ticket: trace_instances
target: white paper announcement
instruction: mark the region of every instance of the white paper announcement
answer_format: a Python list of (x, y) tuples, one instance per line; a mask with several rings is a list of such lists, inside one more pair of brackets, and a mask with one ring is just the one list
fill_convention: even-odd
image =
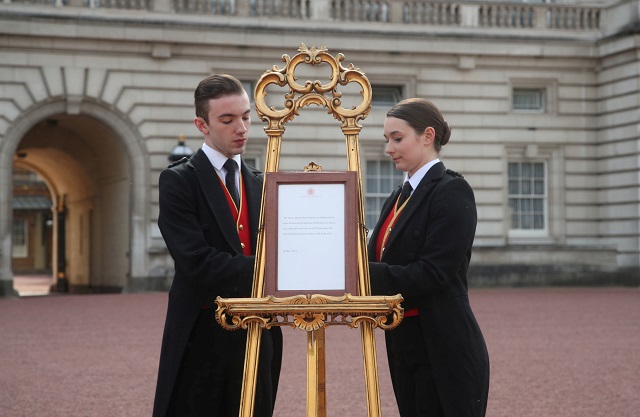
[(280, 184), (278, 188), (278, 263), (277, 283), (278, 290), (341, 290), (345, 288), (345, 211), (344, 184)]

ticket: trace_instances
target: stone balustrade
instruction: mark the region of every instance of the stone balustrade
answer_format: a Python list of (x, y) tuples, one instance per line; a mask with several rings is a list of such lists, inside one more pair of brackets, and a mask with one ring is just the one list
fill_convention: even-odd
[[(377, 0), (4, 0), (4, 4), (25, 4), (48, 5), (58, 7), (74, 7), (114, 9), (146, 10), (150, 12), (225, 16), (329, 21), (362, 22), (450, 27), (465, 27), (525, 29), (552, 31), (603, 31), (603, 16), (609, 9), (616, 8), (618, 15), (625, 2), (619, 2), (616, 6), (597, 5), (533, 3), (497, 1), (493, 2), (461, 1), (389, 0), (385, 1)], [(627, 0), (629, 9), (633, 9), (639, 0)]]

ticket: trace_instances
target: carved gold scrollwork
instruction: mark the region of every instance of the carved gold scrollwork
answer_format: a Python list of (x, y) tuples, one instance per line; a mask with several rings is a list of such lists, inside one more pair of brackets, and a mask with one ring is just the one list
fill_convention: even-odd
[[(352, 65), (343, 66), (344, 54), (330, 55), (324, 45), (308, 48), (302, 43), (293, 59), (287, 55), (281, 56), (286, 65), (281, 69), (275, 65), (258, 80), (254, 95), (257, 114), (266, 124), (264, 130), (268, 137), (264, 172), (277, 172), (280, 159), (280, 151), (285, 124), (299, 114), (300, 108), (313, 104), (327, 108), (336, 120), (340, 121), (346, 144), (348, 170), (358, 172), (358, 221), (360, 225), (357, 235), (358, 280), (357, 297), (350, 294), (338, 297), (313, 294), (282, 298), (264, 295), (266, 267), (266, 237), (269, 228), (265, 226), (265, 194), (263, 193), (262, 207), (258, 229), (254, 280), (251, 294), (252, 298), (217, 299), (216, 321), (227, 330), (248, 329), (240, 417), (252, 417), (258, 361), (261, 330), (275, 326), (290, 326), (307, 331), (307, 417), (326, 417), (326, 408), (324, 364), (324, 327), (331, 325), (344, 325), (360, 328), (362, 335), (362, 348), (364, 364), (368, 417), (381, 417), (381, 412), (377, 372), (374, 328), (391, 329), (397, 326), (403, 318), (402, 299), (400, 294), (392, 297), (371, 296), (367, 250), (367, 242), (358, 139), (362, 126), (358, 123), (369, 114), (372, 98), (371, 85), (364, 73)], [(296, 68), (302, 63), (314, 66), (328, 65), (331, 71), (327, 81), (309, 80), (299, 83)], [(362, 100), (348, 109), (343, 106), (343, 91), (359, 87)], [(279, 103), (283, 100), (281, 105), (268, 106), (265, 101), (268, 91), (281, 91), (270, 102)], [(322, 169), (318, 165), (310, 165), (309, 170)], [(345, 100), (352, 97), (344, 94)]]
[(347, 294), (340, 296), (329, 296), (318, 294), (278, 298), (271, 296), (260, 298), (244, 298), (226, 299), (218, 297), (216, 301), (218, 308), (216, 312), (216, 319), (221, 326), (228, 330), (246, 329), (250, 323), (256, 323), (259, 327), (268, 328), (275, 326), (287, 326), (296, 327), (306, 331), (311, 331), (330, 325), (346, 325), (353, 328), (358, 327), (364, 322), (368, 322), (374, 327), (378, 327), (385, 330), (393, 329), (402, 321), (403, 310), (400, 304), (403, 300), (402, 295), (390, 296), (354, 296)]
[[(341, 63), (344, 59), (344, 55), (340, 53), (335, 56), (330, 55), (325, 46), (308, 48), (302, 43), (296, 55), (291, 59), (286, 53), (281, 58), (287, 64), (281, 69), (277, 66), (273, 66), (271, 70), (264, 73), (257, 83), (255, 91), (255, 105), (259, 117), (269, 125), (264, 130), (275, 130), (284, 131), (284, 124), (299, 114), (299, 109), (310, 104), (314, 104), (328, 108), (328, 113), (341, 122), (341, 128), (354, 128), (359, 131), (361, 127), (358, 122), (367, 116), (370, 110), (371, 98), (371, 84), (362, 71), (350, 64), (345, 68)], [(328, 83), (324, 84), (318, 80), (308, 80), (302, 85), (298, 84), (295, 73), (296, 67), (302, 63), (313, 65), (328, 64), (331, 69), (331, 75)], [(360, 84), (362, 100), (359, 104), (348, 109), (342, 107), (342, 93), (338, 91), (338, 86), (345, 86), (350, 83)], [(269, 107), (265, 101), (267, 86), (274, 84), (280, 87), (289, 86), (289, 91), (284, 96), (284, 107), (278, 110), (273, 106)]]
[(324, 319), (324, 315), (321, 313), (308, 313), (293, 314), (293, 322), (295, 326), (303, 330), (308, 331), (316, 330), (324, 326), (325, 322)]
[(304, 171), (307, 172), (318, 172), (322, 171), (322, 166), (319, 165), (312, 161), (308, 165), (304, 167)]

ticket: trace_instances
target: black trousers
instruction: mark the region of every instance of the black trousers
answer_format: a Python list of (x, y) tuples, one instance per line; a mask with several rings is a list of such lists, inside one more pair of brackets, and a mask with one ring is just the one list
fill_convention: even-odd
[[(180, 417), (235, 417), (239, 415), (245, 356), (247, 332), (243, 330), (230, 331), (220, 328), (215, 319), (215, 309), (203, 309), (193, 329), (185, 352), (169, 406), (167, 416)], [(254, 408), (254, 417), (272, 417), (275, 399), (275, 390), (271, 365), (273, 356), (273, 343), (270, 331), (263, 330), (262, 332)]]

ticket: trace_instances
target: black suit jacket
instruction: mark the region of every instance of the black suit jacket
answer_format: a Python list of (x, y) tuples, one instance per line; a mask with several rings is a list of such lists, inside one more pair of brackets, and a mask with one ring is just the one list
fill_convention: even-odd
[[(159, 211), (158, 225), (175, 265), (175, 275), (169, 293), (169, 299), (162, 345), (153, 417), (165, 415), (184, 352), (193, 326), (203, 306), (215, 307), (215, 297), (251, 297), (255, 257), (243, 254), (235, 223), (219, 178), (205, 153), (200, 148), (192, 157), (169, 167), (161, 172), (159, 180)], [(251, 243), (255, 251), (262, 195), (263, 175), (258, 171), (242, 163), (241, 170), (246, 192), (252, 238)], [(280, 329), (272, 329), (273, 333), (279, 333), (280, 346), (276, 346), (274, 336), (274, 358), (281, 358), (282, 350)]]
[[(468, 183), (457, 173), (445, 169), (444, 163), (440, 162), (431, 167), (414, 192), (396, 222), (386, 244), (380, 262), (370, 262), (370, 274), (373, 295), (394, 295), (400, 293), (404, 297), (403, 308), (418, 308), (422, 334), (415, 334), (415, 338), (424, 338), (431, 361), (440, 399), (446, 415), (469, 416), (484, 416), (489, 385), (489, 360), (484, 339), (469, 304), (467, 286), (467, 274), (475, 233), (477, 218), (474, 194)], [(392, 210), (400, 190), (396, 190), (386, 201), (369, 243), (369, 259), (375, 261), (375, 246), (382, 224)]]

